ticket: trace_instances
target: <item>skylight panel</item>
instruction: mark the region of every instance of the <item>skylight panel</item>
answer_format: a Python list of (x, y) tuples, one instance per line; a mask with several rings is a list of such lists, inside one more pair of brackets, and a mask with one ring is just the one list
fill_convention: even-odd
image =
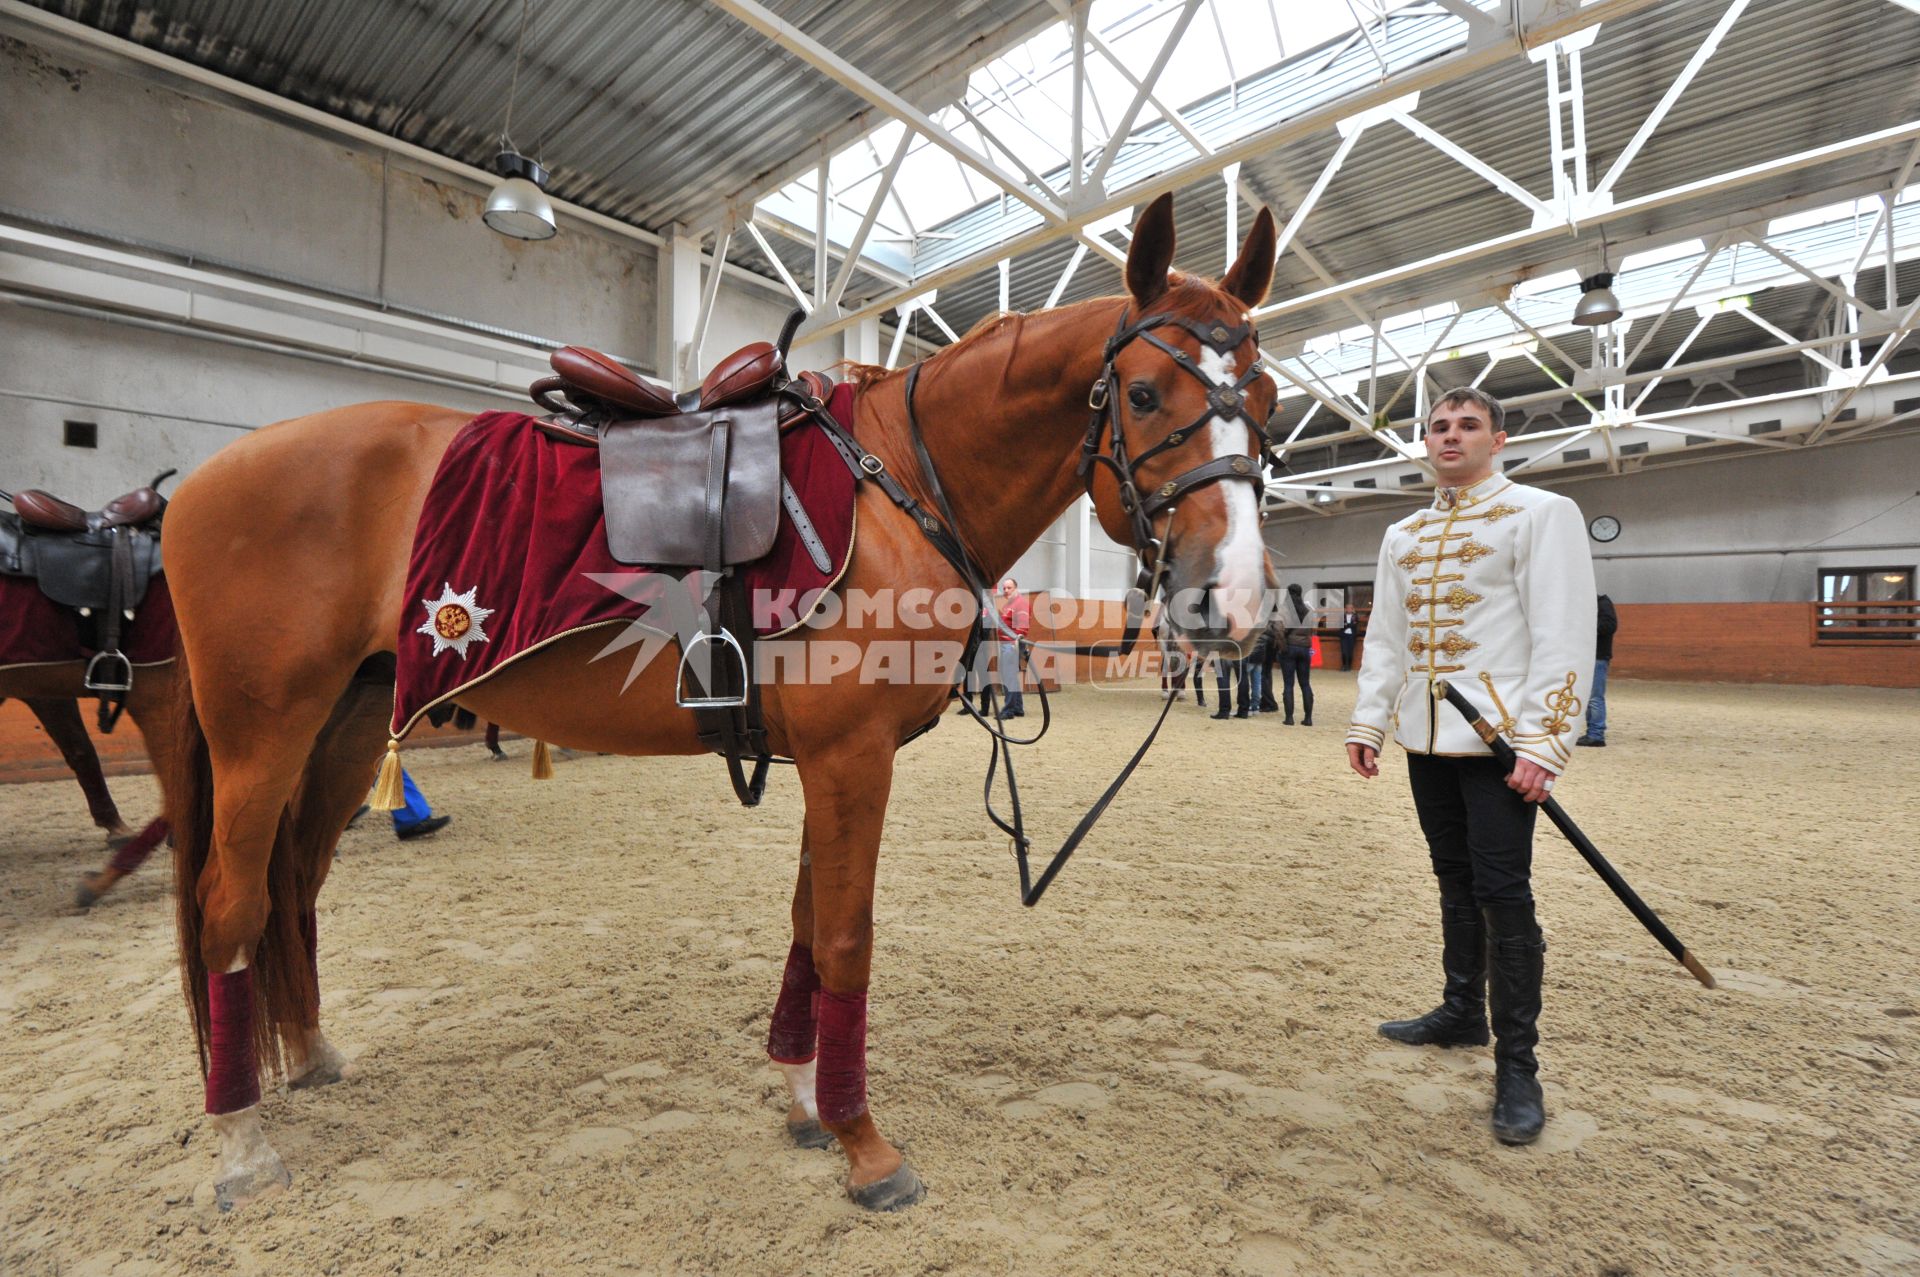
[[(1352, 3), (1288, 4), (1257, 0), (1207, 0), (1190, 19), (1121, 146), (1126, 184), (1190, 160), (1198, 153), (1188, 140), (1164, 125), (1164, 106), (1183, 113), (1316, 48), (1330, 58), (1359, 47), (1356, 17), (1374, 23), (1418, 0), (1356, 0)], [(959, 140), (1031, 186), (1036, 174), (1062, 197), (1071, 184), (1074, 61), (1070, 27), (1061, 20), (969, 73), (962, 98), (929, 111), (929, 117)], [(1183, 0), (1101, 0), (1090, 8), (1080, 151), (1084, 173), (1090, 174), (1179, 21)], [(1009, 197), (995, 181), (965, 166), (946, 150), (921, 137), (913, 141), (878, 215), (866, 255), (878, 251), (890, 264), (908, 262), (956, 237), (936, 228), (970, 210)], [(830, 158), (828, 238), (841, 245), (850, 242), (875, 193), (904, 126), (891, 120)], [(758, 208), (810, 230), (813, 224), (817, 181), (810, 173), (759, 201)], [(1229, 141), (1221, 118), (1210, 118), (1201, 132), (1213, 147)]]

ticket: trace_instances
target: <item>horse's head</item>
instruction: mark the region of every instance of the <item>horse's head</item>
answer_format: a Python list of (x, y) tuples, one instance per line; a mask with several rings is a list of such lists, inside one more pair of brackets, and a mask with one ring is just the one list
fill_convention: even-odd
[(1176, 244), (1170, 194), (1149, 205), (1135, 227), (1126, 273), (1130, 297), (1091, 400), (1100, 415), (1088, 435), (1085, 467), (1098, 518), (1109, 536), (1138, 550), (1155, 586), (1163, 589), (1171, 632), (1187, 644), (1241, 643), (1259, 625), (1267, 575), (1258, 513), (1265, 422), (1276, 404), (1277, 386), (1260, 368), (1257, 340), (1248, 312), (1265, 298), (1274, 271), (1275, 235), (1272, 215), (1262, 208), (1233, 265), (1219, 284), (1169, 271)]

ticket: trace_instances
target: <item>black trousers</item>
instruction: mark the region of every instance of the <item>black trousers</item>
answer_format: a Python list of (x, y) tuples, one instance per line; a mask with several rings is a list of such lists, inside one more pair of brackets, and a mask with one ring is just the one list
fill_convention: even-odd
[(1351, 670), (1357, 639), (1356, 634), (1342, 633), (1339, 639), (1343, 672)]
[(1291, 718), (1294, 713), (1294, 687), (1297, 678), (1307, 718), (1312, 716), (1313, 694), (1310, 683), (1311, 659), (1311, 647), (1289, 647), (1282, 650), (1278, 659), (1283, 679), (1283, 704), (1286, 717)]
[(1471, 900), (1479, 906), (1527, 904), (1533, 900), (1530, 884), (1532, 838), (1537, 809), (1506, 786), (1506, 772), (1493, 757), (1460, 758), (1407, 754), (1408, 772), (1416, 807), (1444, 899)]
[(1244, 660), (1227, 660), (1223, 658), (1216, 661), (1216, 684), (1222, 711), (1228, 711), (1237, 696), (1237, 710), (1241, 713), (1248, 713), (1249, 686)]

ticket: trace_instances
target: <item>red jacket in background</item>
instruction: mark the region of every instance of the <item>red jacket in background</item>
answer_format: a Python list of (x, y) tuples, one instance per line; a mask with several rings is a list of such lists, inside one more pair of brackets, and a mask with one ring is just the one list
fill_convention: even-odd
[(1017, 594), (1000, 610), (1000, 618), (1005, 628), (1023, 637), (1028, 634), (1031, 622), (1031, 601), (1026, 595)]

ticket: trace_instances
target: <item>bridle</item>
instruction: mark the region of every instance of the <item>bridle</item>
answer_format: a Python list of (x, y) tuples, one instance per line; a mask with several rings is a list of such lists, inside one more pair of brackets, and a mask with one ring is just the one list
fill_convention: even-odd
[[(1225, 357), (1257, 337), (1251, 322), (1233, 326), (1157, 312), (1131, 321), (1124, 311), (1114, 334), (1106, 344), (1101, 372), (1091, 387), (1088, 400), (1091, 416), (1077, 471), (1091, 498), (1096, 465), (1110, 469), (1118, 486), (1121, 507), (1129, 519), (1138, 572), (1128, 603), (1121, 655), (1129, 653), (1137, 639), (1147, 607), (1163, 588), (1167, 562), (1165, 540), (1156, 529), (1155, 520), (1192, 492), (1220, 481), (1245, 481), (1262, 491), (1261, 460), (1271, 452), (1272, 440), (1247, 406), (1247, 391), (1265, 372), (1257, 355), (1236, 381), (1220, 382), (1208, 375), (1188, 354), (1156, 335), (1154, 329), (1171, 326), (1184, 329), (1205, 347)], [(1207, 389), (1207, 405), (1189, 425), (1175, 429), (1135, 457), (1130, 457), (1117, 413), (1121, 390), (1115, 360), (1136, 339), (1156, 347)], [(1242, 420), (1260, 441), (1262, 455), (1232, 454), (1216, 457), (1157, 485), (1144, 496), (1138, 482), (1141, 468), (1158, 455), (1179, 447), (1216, 419)], [(1102, 434), (1111, 440), (1107, 451), (1101, 451)]]
[[(1105, 346), (1102, 369), (1088, 396), (1092, 412), (1077, 471), (1091, 498), (1095, 464), (1109, 466), (1117, 480), (1140, 569), (1128, 605), (1120, 655), (1129, 654), (1142, 627), (1146, 606), (1163, 586), (1167, 563), (1166, 547), (1153, 522), (1187, 494), (1216, 482), (1244, 480), (1261, 489), (1260, 457), (1239, 453), (1214, 458), (1158, 485), (1144, 497), (1137, 482), (1141, 467), (1162, 453), (1180, 446), (1216, 418), (1237, 418), (1248, 424), (1269, 456), (1272, 441), (1246, 406), (1246, 391), (1264, 372), (1258, 357), (1235, 382), (1217, 382), (1184, 353), (1151, 331), (1168, 326), (1182, 327), (1213, 352), (1226, 356), (1256, 334), (1250, 323), (1233, 326), (1156, 313), (1130, 322), (1124, 310), (1117, 329)], [(1042, 722), (1033, 737), (1012, 738), (997, 723), (995, 683), (970, 680), (981, 643), (1001, 633), (996, 608), (970, 629), (954, 687), (958, 705), (990, 734), (993, 749), (984, 784), (988, 819), (1009, 837), (1019, 872), (1022, 904), (1034, 906), (1150, 749), (1178, 692), (1166, 693), (1158, 720), (1120, 773), (1089, 809), (1037, 877), (1033, 876), (1010, 746), (1035, 744), (1046, 734), (1051, 718), (1044, 683), (1038, 688)], [(827, 413), (818, 398), (789, 387), (783, 391), (814, 416), (858, 480), (872, 480), (903, 511), (979, 600), (986, 594), (987, 576), (959, 537), (959, 525), (924, 440), (914, 405), (921, 363), (907, 371), (903, 396), (909, 436), (932, 509), (914, 499), (885, 466)], [(1207, 406), (1189, 425), (1172, 431), (1134, 458), (1129, 455), (1115, 405), (1120, 386), (1114, 360), (1135, 339), (1159, 348), (1208, 389)], [(1003, 818), (991, 805), (995, 775), (1005, 764), (1012, 819)], [(1112, 655), (1111, 642), (1070, 646), (1075, 655)], [(907, 738), (912, 739), (939, 722), (937, 717)], [(1101, 434), (1110, 436), (1110, 449), (1101, 451)]]

